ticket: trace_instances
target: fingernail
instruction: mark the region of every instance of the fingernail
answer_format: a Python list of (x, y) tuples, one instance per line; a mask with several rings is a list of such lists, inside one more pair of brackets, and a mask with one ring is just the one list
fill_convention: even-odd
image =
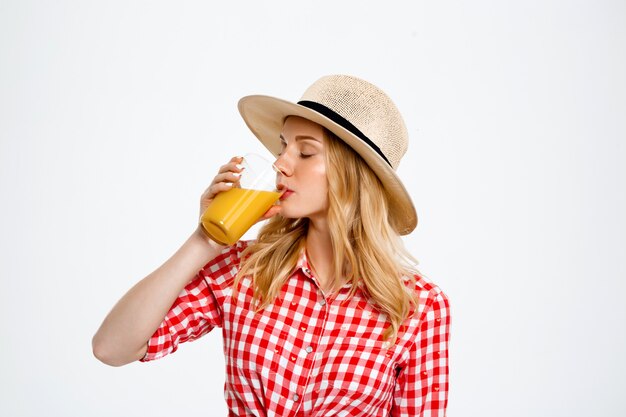
[(230, 182), (225, 184), (228, 185), (226, 186), (232, 187), (234, 183)]
[(237, 164), (236, 166), (238, 169), (243, 170), (245, 167), (241, 164)]
[(241, 175), (241, 173), (232, 173), (232, 175), (236, 177), (240, 177)]

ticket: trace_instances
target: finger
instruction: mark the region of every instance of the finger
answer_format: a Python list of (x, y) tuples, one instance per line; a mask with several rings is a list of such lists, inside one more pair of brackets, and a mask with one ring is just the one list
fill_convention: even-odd
[(239, 172), (235, 172), (229, 171), (227, 172), (221, 173), (217, 175), (216, 176), (213, 180), (213, 181), (211, 185), (224, 182), (231, 182), (229, 183), (237, 182), (239, 181), (242, 174)]
[(233, 182), (221, 182), (213, 184), (211, 186), (207, 188), (207, 189), (203, 195), (203, 199), (211, 199), (215, 197), (218, 193), (223, 192), (229, 190), (233, 188)]
[(261, 217), (258, 221), (266, 220), (277, 215), (281, 213), (282, 207), (279, 205), (274, 205), (268, 209)]
[(230, 162), (226, 164), (221, 166), (218, 172), (218, 173), (235, 172), (240, 172), (244, 169), (242, 164), (241, 166), (243, 159), (242, 157), (233, 157)]

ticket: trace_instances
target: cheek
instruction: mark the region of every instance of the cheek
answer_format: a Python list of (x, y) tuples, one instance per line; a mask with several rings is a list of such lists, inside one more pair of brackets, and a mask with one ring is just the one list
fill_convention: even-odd
[(316, 191), (317, 197), (325, 199), (328, 191), (327, 177), (326, 174), (325, 167), (321, 167), (314, 170), (311, 174), (311, 184)]
[(318, 203), (323, 203), (327, 200), (328, 187), (325, 163), (318, 161), (312, 162), (303, 164), (302, 164), (296, 174), (298, 181), (306, 192), (306, 198), (308, 202), (313, 204)]

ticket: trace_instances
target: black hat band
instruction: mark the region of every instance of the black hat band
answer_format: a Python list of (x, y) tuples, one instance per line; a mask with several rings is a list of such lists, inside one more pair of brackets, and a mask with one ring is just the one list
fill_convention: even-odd
[(304, 100), (297, 103), (297, 104), (308, 108), (317, 112), (331, 120), (357, 136), (386, 161), (389, 166), (393, 168), (390, 162), (382, 152), (379, 147), (364, 134), (355, 126), (346, 119), (331, 109), (319, 103), (311, 101)]

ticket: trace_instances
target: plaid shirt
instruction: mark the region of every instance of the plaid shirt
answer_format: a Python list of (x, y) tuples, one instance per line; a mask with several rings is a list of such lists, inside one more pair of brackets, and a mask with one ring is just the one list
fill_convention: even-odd
[(444, 416), (447, 403), (448, 373), (449, 306), (447, 296), (437, 287), (418, 275), (416, 280), (407, 280), (419, 295), (418, 313), (406, 320), (398, 335), (397, 343), (392, 346), (382, 340), (382, 333), (388, 325), (385, 315), (377, 311), (360, 288), (349, 298), (350, 286), (346, 285), (331, 299), (323, 294), (309, 268), (305, 252), (301, 254), (296, 268), (273, 303), (256, 314), (251, 306), (253, 292), (250, 278), (242, 278), (236, 301), (231, 297), (233, 281), (238, 271), (242, 252), (248, 242), (238, 242), (205, 266), (183, 290), (160, 326), (148, 343), (148, 351), (142, 361), (155, 360), (175, 351), (180, 343), (197, 339), (215, 327), (222, 327), (226, 365), (225, 397), (231, 416)]

